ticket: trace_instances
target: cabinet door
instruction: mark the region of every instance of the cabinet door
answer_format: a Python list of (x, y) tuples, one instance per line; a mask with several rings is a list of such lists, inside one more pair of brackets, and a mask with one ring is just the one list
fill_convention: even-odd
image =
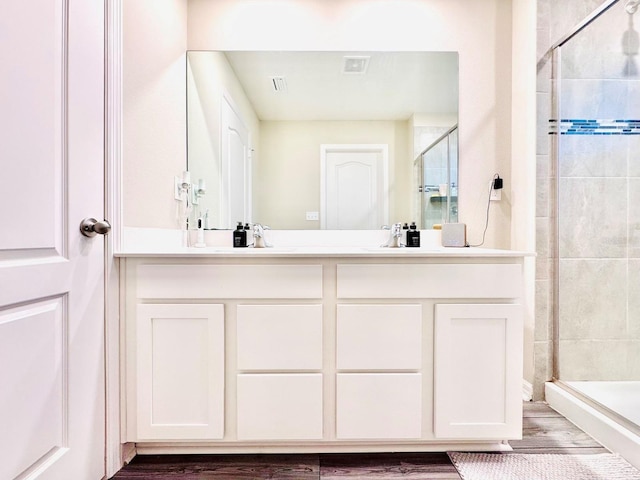
[(415, 439), (421, 437), (421, 411), (422, 407), (421, 394), (422, 387), (421, 374), (417, 373), (346, 373), (337, 375), (337, 439)]
[(138, 440), (165, 439), (222, 439), (224, 431), (224, 305), (184, 304), (138, 304), (136, 341), (137, 353), (137, 436)]
[(522, 310), (519, 304), (449, 304), (436, 306), (434, 358), (434, 426), (436, 438), (467, 439), (513, 439), (521, 437), (522, 419), (522, 384), (523, 340)]

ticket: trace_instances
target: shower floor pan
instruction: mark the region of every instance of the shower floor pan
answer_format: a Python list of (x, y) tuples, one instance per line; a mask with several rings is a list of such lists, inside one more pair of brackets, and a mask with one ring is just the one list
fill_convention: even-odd
[[(640, 469), (640, 434), (637, 427), (625, 419), (626, 425), (622, 424), (622, 414), (615, 413), (620, 420), (615, 419), (604, 410), (615, 411), (612, 407), (604, 407), (602, 400), (606, 400), (600, 394), (601, 400), (594, 400), (590, 394), (579, 392), (574, 383), (623, 383), (628, 388), (640, 385), (640, 382), (547, 382), (545, 386), (545, 399), (550, 406), (591, 436), (609, 450), (620, 455), (637, 468)], [(605, 397), (612, 398), (619, 407), (623, 402), (626, 406), (628, 401), (638, 405), (640, 397), (635, 397), (626, 389), (625, 391), (618, 394), (607, 393)], [(590, 400), (590, 404), (578, 397), (578, 395)]]
[(636, 425), (640, 426), (640, 381), (569, 381), (565, 383), (579, 392), (620, 415)]

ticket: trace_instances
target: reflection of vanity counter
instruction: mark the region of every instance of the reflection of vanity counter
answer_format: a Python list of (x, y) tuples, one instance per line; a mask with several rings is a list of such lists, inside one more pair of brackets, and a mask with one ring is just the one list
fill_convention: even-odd
[(432, 248), (419, 249), (342, 246), (277, 247), (273, 249), (177, 248), (161, 251), (132, 247), (119, 254), (125, 295), (126, 441), (137, 442), (138, 453), (221, 452), (443, 451), (450, 449), (505, 450), (504, 440), (521, 437), (522, 359), (522, 264), (524, 253), (500, 250)]

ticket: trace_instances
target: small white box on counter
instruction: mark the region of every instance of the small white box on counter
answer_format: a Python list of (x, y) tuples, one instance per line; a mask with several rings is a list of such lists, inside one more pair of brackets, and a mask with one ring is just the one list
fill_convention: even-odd
[(462, 223), (446, 223), (442, 225), (442, 245), (445, 247), (467, 247), (466, 234), (466, 224)]

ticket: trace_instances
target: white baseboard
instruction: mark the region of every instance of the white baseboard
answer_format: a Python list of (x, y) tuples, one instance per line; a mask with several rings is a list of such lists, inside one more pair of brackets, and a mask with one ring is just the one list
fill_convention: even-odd
[(136, 444), (132, 442), (122, 444), (122, 463), (125, 465), (131, 462), (131, 461), (137, 454)]
[(610, 418), (576, 397), (556, 384), (548, 382), (545, 386), (545, 395), (547, 403), (553, 408), (612, 452), (618, 454), (635, 467), (640, 469), (640, 436), (617, 423)]

